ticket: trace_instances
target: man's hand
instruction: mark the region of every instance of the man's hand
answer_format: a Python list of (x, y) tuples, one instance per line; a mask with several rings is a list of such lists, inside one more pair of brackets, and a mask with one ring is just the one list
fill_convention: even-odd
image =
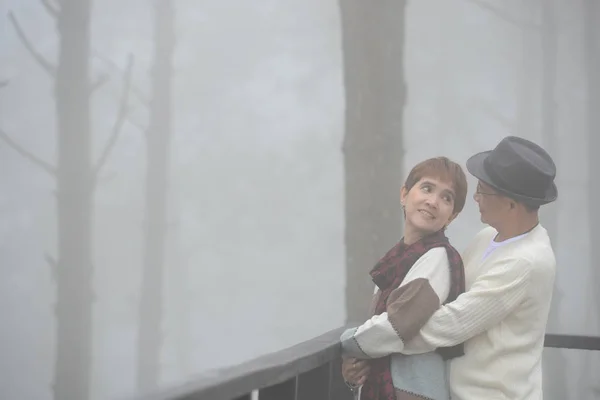
[(364, 384), (370, 372), (370, 366), (368, 360), (359, 360), (355, 358), (344, 358), (342, 362), (342, 373), (344, 380), (350, 384), (355, 385), (360, 385)]

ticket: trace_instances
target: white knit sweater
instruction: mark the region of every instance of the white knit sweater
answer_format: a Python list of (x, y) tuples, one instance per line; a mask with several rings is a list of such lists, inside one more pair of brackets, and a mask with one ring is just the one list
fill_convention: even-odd
[(483, 254), (497, 233), (493, 228), (486, 228), (478, 234), (463, 255), (467, 291), (455, 301), (441, 307), (424, 326), (417, 337), (406, 343), (402, 352), (406, 354), (416, 354), (430, 351), (438, 347), (455, 345), (465, 341), (465, 356), (450, 361), (450, 383), (453, 400), (539, 400), (543, 399), (542, 386), (542, 354), (545, 331), (552, 295), (555, 272), (555, 259), (547, 231), (539, 225), (524, 237), (496, 249), (484, 261)]

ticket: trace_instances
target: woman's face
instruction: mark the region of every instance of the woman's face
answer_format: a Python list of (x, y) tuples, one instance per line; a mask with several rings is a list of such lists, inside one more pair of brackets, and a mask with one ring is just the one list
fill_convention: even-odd
[(405, 208), (406, 217), (405, 222), (405, 231), (408, 230), (423, 236), (437, 231), (448, 225), (455, 217), (453, 213), (454, 208), (455, 194), (451, 184), (431, 177), (424, 177), (416, 183), (408, 192), (404, 186), (401, 191), (401, 201)]

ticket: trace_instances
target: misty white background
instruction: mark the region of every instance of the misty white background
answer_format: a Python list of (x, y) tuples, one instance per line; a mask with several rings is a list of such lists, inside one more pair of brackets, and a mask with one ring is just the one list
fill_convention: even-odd
[[(233, 364), (311, 338), (345, 323), (344, 180), (341, 147), (344, 131), (344, 96), (339, 3), (333, 0), (179, 0), (175, 2), (177, 28), (173, 101), (174, 116), (165, 289), (164, 347), (162, 357), (162, 386), (174, 385), (210, 369)], [(544, 143), (540, 128), (540, 34), (512, 25), (467, 0), (408, 2), (406, 18), (406, 68), (408, 92), (404, 134), (406, 170), (429, 156), (445, 155), (464, 164), (470, 154), (492, 148), (503, 136), (513, 133)], [(54, 285), (45, 255), (55, 255), (56, 221), (53, 179), (0, 142), (0, 398), (50, 400), (54, 360)], [(95, 279), (93, 399), (121, 398), (135, 394), (135, 341), (142, 249), (145, 143), (138, 125), (146, 124), (147, 110), (138, 103), (111, 155), (95, 198), (94, 259)], [(559, 310), (560, 321), (550, 332), (599, 335), (598, 282), (589, 259), (586, 144), (581, 9), (578, 2), (558, 2), (559, 54), (557, 86), (559, 150), (554, 156), (558, 166), (559, 201), (542, 214), (559, 213), (555, 247), (558, 263), (558, 283), (563, 295)], [(54, 60), (58, 44), (53, 22), (36, 0), (0, 0), (0, 80), (10, 80), (0, 92), (0, 127), (38, 156), (54, 163), (56, 138), (52, 82), (23, 48), (5, 15), (13, 11), (40, 52)], [(134, 80), (137, 88), (149, 94), (149, 71), (152, 55), (153, 2), (138, 0), (104, 0), (93, 3), (92, 76), (108, 73), (111, 80), (92, 98), (95, 155), (104, 147), (114, 120), (127, 53), (135, 55)], [(600, 354), (567, 351), (568, 386), (577, 399), (594, 399), (589, 386), (597, 382)], [(465, 211), (448, 231), (452, 241), (461, 250), (482, 226), (472, 198), (473, 179)], [(489, 1), (521, 20), (539, 20), (533, 1)]]

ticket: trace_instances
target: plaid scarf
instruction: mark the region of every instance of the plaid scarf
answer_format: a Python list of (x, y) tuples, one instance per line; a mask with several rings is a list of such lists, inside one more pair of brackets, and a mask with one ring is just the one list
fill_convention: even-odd
[[(438, 247), (442, 247), (446, 249), (450, 266), (451, 280), (449, 293), (446, 303), (455, 300), (465, 289), (464, 267), (460, 255), (455, 248), (451, 246), (442, 229), (408, 246), (402, 240), (386, 253), (378, 262), (370, 273), (373, 281), (381, 290), (373, 315), (378, 315), (386, 311), (386, 303), (391, 292), (399, 286), (415, 262), (429, 250)], [(390, 355), (382, 358), (371, 360), (371, 372), (362, 389), (362, 400), (392, 400), (396, 399), (390, 368)], [(441, 354), (444, 359), (448, 359), (464, 355), (463, 344), (448, 348), (439, 348), (435, 351)]]

